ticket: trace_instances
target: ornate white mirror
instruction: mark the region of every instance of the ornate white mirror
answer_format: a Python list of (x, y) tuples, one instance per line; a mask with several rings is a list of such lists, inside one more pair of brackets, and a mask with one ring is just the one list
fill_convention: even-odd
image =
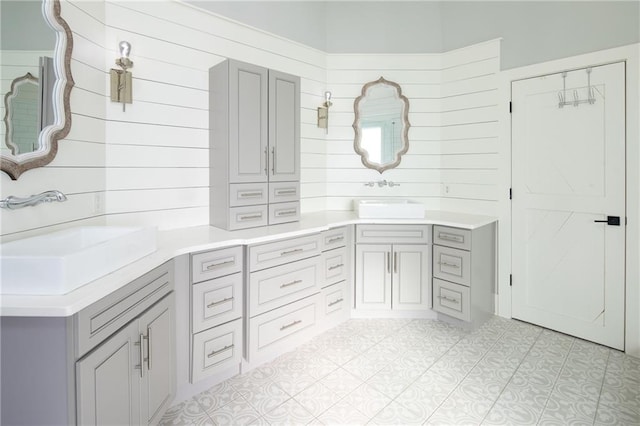
[(2, 0), (0, 4), (1, 33), (0, 52), (0, 63), (2, 78), (2, 100), (0, 114), (3, 118), (0, 124), (0, 169), (16, 180), (25, 171), (51, 163), (57, 152), (57, 142), (68, 134), (71, 127), (69, 99), (73, 81), (70, 68), (70, 62), (73, 44), (72, 34), (67, 24), (61, 16), (59, 0), (25, 1)]
[(365, 167), (376, 170), (380, 173), (398, 166), (401, 160), (401, 156), (407, 152), (409, 146), (408, 139), (408, 132), (410, 125), (408, 119), (409, 101), (402, 93), (400, 85), (382, 78), (368, 83), (363, 86), (361, 94), (354, 102), (355, 118), (353, 125), (355, 132), (354, 150), (360, 155)]

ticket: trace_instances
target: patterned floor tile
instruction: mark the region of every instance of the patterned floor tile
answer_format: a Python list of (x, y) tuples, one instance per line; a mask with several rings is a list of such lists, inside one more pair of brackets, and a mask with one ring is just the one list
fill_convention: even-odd
[(239, 398), (218, 409), (209, 413), (209, 415), (215, 424), (220, 426), (231, 425), (248, 425), (261, 423), (260, 416), (258, 412), (245, 400), (243, 398)]
[(213, 425), (213, 421), (195, 399), (193, 398), (178, 404), (169, 409), (160, 420), (159, 424), (165, 426), (173, 425), (174, 426), (200, 425), (204, 426)]
[(280, 405), (287, 400), (290, 399), (290, 395), (288, 394), (276, 384), (272, 382), (262, 386), (256, 390), (244, 395), (244, 397), (249, 404), (261, 415), (263, 415)]
[(296, 395), (293, 399), (301, 405), (315, 417), (317, 417), (340, 400), (341, 399), (325, 386), (320, 383), (315, 383), (315, 384)]
[(318, 420), (325, 425), (364, 425), (369, 419), (369, 417), (362, 413), (354, 406), (343, 400), (338, 402), (320, 415), (317, 420)]
[(364, 383), (361, 379), (354, 376), (343, 369), (339, 368), (320, 380), (321, 383), (341, 398), (345, 396)]
[(421, 425), (428, 419), (421, 414), (416, 413), (395, 401), (393, 401), (379, 412), (375, 417), (371, 419), (370, 424), (375, 425)]
[(305, 425), (310, 423), (314, 420), (314, 416), (294, 399), (289, 399), (289, 400), (264, 415), (264, 419), (272, 426), (289, 425)]
[(599, 405), (596, 414), (594, 425), (599, 426), (609, 425), (624, 426), (635, 426), (640, 425), (640, 415), (634, 412), (629, 411), (629, 410), (612, 408), (604, 405)]
[(357, 408), (362, 413), (371, 418), (391, 402), (391, 398), (388, 397), (374, 388), (374, 387), (366, 383), (364, 383), (342, 399), (344, 401)]
[(219, 384), (218, 384), (196, 396), (195, 399), (206, 412), (212, 411), (225, 405), (235, 399), (242, 395), (231, 385), (229, 381), (225, 381)]

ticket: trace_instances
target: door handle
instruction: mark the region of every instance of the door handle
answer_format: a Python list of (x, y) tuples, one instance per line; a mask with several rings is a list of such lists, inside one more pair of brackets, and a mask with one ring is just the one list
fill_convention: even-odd
[(594, 220), (594, 222), (599, 223), (607, 223), (607, 225), (614, 226), (620, 226), (620, 217), (618, 216), (607, 216), (607, 220)]

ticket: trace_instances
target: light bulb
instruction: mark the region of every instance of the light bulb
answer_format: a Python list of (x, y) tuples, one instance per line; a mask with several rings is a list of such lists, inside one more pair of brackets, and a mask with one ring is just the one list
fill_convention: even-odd
[(128, 58), (131, 50), (131, 45), (129, 42), (125, 41), (121, 41), (119, 44), (120, 53), (122, 58)]

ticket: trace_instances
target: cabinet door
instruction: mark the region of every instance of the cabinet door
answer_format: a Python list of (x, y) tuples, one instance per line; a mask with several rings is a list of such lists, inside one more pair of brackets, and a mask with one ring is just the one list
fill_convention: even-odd
[(300, 134), (299, 126), (300, 116), (300, 81), (298, 77), (270, 70), (269, 75), (269, 133), (270, 165), (269, 180), (275, 182), (299, 180)]
[(147, 336), (144, 340), (145, 352), (144, 372), (142, 376), (140, 396), (141, 416), (141, 424), (156, 424), (160, 419), (172, 401), (175, 392), (174, 359), (175, 343), (173, 322), (174, 323), (173, 293), (162, 300), (139, 318), (139, 334)]
[(356, 297), (355, 306), (358, 309), (369, 309), (386, 310), (391, 309), (391, 255), (392, 249), (391, 245), (369, 244), (360, 244), (356, 246), (356, 275), (355, 282), (356, 286), (355, 293)]
[(77, 424), (84, 425), (136, 425), (140, 424), (139, 405), (139, 390), (141, 361), (140, 346), (140, 337), (138, 333), (138, 321), (133, 321), (87, 356), (76, 363), (77, 397)]
[(394, 310), (418, 310), (429, 309), (431, 306), (431, 299), (429, 289), (429, 282), (431, 275), (429, 270), (430, 256), (430, 245), (393, 245), (392, 268), (393, 272), (392, 276), (392, 306)]
[(231, 183), (256, 182), (266, 182), (268, 177), (267, 173), (268, 113), (267, 115), (268, 77), (267, 70), (261, 67), (236, 61), (229, 61), (229, 177)]

